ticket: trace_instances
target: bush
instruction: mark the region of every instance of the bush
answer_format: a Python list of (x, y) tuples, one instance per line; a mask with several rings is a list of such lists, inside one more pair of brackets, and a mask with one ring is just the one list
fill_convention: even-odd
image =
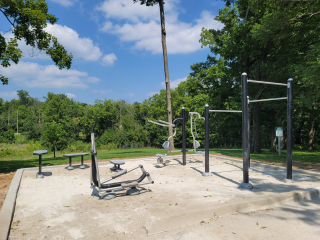
[(31, 151), (41, 150), (43, 148), (41, 144), (39, 144), (41, 143), (37, 141), (35, 142), (32, 141), (28, 143), (26, 147), (27, 150), (33, 150)]
[(0, 139), (0, 141), (6, 143), (10, 143), (14, 142), (15, 138), (14, 131), (12, 129), (8, 129), (10, 130), (3, 132), (3, 136)]

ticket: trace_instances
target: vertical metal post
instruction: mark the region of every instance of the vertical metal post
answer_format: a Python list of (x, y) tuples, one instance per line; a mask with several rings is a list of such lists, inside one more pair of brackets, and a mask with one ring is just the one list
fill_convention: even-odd
[(293, 80), (294, 79), (290, 78), (288, 80), (288, 85), (287, 94), (288, 92), (287, 99), (287, 179), (291, 179), (292, 181), (292, 120), (293, 100)]
[(281, 137), (278, 137), (278, 151), (280, 157), (281, 154)]
[(213, 175), (209, 172), (209, 106), (207, 103), (205, 106), (205, 140), (205, 172), (202, 173), (203, 176), (209, 176)]
[[(250, 139), (251, 141), (250, 134), (250, 128), (251, 114), (249, 102), (249, 96), (248, 96), (249, 94), (247, 89), (247, 101), (248, 105), (247, 103), (248, 109), (248, 122), (247, 120), (248, 128), (247, 132), (248, 136), (248, 145), (247, 149), (248, 153), (247, 152), (248, 160), (248, 168), (250, 168), (250, 160), (251, 162), (250, 155)], [(247, 88), (248, 90), (248, 87)]]
[(68, 165), (67, 170), (73, 170), (74, 168), (71, 163), (71, 158), (73, 157), (69, 156), (69, 167)]
[(42, 166), (42, 155), (39, 155), (39, 171), (38, 175), (42, 176), (40, 175), (42, 175), (42, 168), (41, 170)]
[(247, 91), (247, 87), (248, 81), (247, 83), (248, 78), (246, 73), (242, 73), (241, 79), (242, 85), (242, 135), (243, 155), (243, 182), (239, 185), (239, 189), (240, 188), (252, 189), (253, 187), (249, 182), (249, 175), (248, 171), (250, 154), (249, 146), (249, 142), (248, 125), (249, 117)]
[(182, 109), (182, 145), (183, 161), (183, 165), (186, 165), (186, 142), (185, 129), (186, 121), (185, 116), (186, 118), (185, 114), (186, 116), (185, 112), (185, 108), (183, 106)]

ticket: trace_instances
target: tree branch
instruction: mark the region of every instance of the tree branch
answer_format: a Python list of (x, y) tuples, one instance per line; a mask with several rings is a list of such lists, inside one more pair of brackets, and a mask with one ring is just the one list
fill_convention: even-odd
[(13, 23), (12, 23), (8, 17), (3, 11), (1, 8), (0, 10), (4, 15), (13, 27), (15, 27)]

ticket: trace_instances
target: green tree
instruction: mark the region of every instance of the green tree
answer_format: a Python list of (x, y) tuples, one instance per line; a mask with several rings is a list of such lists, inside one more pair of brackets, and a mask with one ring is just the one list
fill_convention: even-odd
[[(226, 7), (219, 10), (219, 15), (215, 19), (224, 24), (224, 28), (220, 30), (210, 29), (211, 30), (203, 29), (200, 41), (204, 46), (210, 46), (211, 50), (226, 67), (219, 67), (217, 59), (208, 59), (207, 62), (212, 64), (209, 69), (214, 73), (222, 72), (235, 82), (235, 86), (240, 83), (240, 74), (246, 71), (250, 79), (286, 83), (288, 78), (295, 77), (296, 65), (303, 62), (303, 55), (310, 50), (310, 46), (319, 42), (319, 21), (320, 9), (319, 1), (307, 1), (245, 0), (234, 0), (232, 1), (226, 1)], [(261, 139), (260, 132), (263, 132), (266, 127), (269, 127), (271, 132), (274, 132), (274, 122), (278, 118), (281, 123), (283, 118), (279, 113), (279, 108), (275, 108), (276, 104), (264, 103), (260, 104), (256, 103), (250, 107), (252, 112), (253, 124), (251, 152), (261, 152)], [(260, 84), (250, 84), (250, 99), (267, 98), (281, 96), (286, 94), (286, 89), (280, 89)], [(266, 113), (271, 113), (273, 124), (269, 124), (266, 120), (259, 116)], [(300, 93), (296, 89), (294, 94)], [(295, 78), (295, 84), (299, 79)], [(281, 112), (283, 107), (279, 107)], [(212, 68), (214, 65), (217, 69)], [(208, 73), (205, 69), (203, 72)]]
[(63, 126), (61, 123), (57, 123), (54, 121), (51, 122), (46, 124), (45, 129), (42, 135), (42, 141), (44, 146), (52, 148), (54, 152), (54, 158), (56, 149), (63, 149), (66, 147), (67, 143), (66, 136), (66, 132), (63, 128)]
[[(57, 38), (51, 35), (44, 30), (48, 22), (53, 25), (58, 19), (53, 15), (48, 13), (48, 8), (47, 3), (43, 0), (0, 0), (0, 10), (1, 12), (12, 26), (12, 32), (14, 37), (7, 41), (1, 33), (0, 36), (0, 59), (2, 67), (9, 67), (11, 61), (17, 64), (22, 56), (22, 52), (18, 47), (17, 41), (24, 39), (26, 44), (38, 49), (46, 52), (60, 69), (67, 68), (68, 70), (71, 66), (72, 58), (72, 54), (68, 54), (64, 47), (58, 42)], [(8, 84), (8, 78), (4, 76), (0, 75), (0, 79), (3, 84)]]
[(18, 96), (20, 101), (20, 105), (27, 105), (29, 101), (28, 100), (30, 99), (27, 99), (31, 96), (29, 96), (29, 92), (22, 90), (18, 90), (17, 93)]

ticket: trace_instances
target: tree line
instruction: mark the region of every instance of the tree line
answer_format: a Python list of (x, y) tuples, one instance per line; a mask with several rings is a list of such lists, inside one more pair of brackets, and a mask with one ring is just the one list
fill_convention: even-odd
[[(172, 119), (180, 117), (182, 107), (189, 111), (195, 111), (203, 115), (205, 103), (212, 109), (241, 110), (241, 73), (246, 72), (250, 79), (272, 82), (286, 83), (289, 78), (293, 78), (294, 105), (293, 109), (293, 134), (295, 147), (313, 149), (319, 146), (319, 137), (316, 130), (319, 125), (320, 73), (320, 1), (236, 0), (225, 0), (226, 4), (215, 19), (223, 24), (223, 29), (203, 29), (199, 40), (203, 47), (209, 47), (212, 53), (202, 62), (191, 65), (191, 72), (186, 81), (170, 91), (172, 103)], [(168, 114), (166, 89), (140, 103), (136, 102), (131, 104), (124, 101), (98, 100), (93, 105), (77, 102), (62, 94), (47, 93), (44, 103), (29, 96), (28, 91), (18, 90), (19, 100), (4, 101), (0, 98), (0, 130), (2, 143), (13, 141), (13, 133), (17, 131), (22, 132), (29, 139), (48, 141), (53, 133), (50, 129), (59, 129), (60, 137), (56, 144), (60, 149), (74, 140), (90, 141), (90, 124), (94, 124), (98, 144), (140, 144), (160, 147), (168, 136), (166, 129), (148, 123), (147, 119), (161, 119), (166, 121)], [(283, 148), (286, 144), (286, 101), (273, 101), (250, 104), (251, 151), (257, 153), (263, 148), (267, 148), (271, 151), (276, 151), (275, 127), (284, 127)], [(210, 147), (242, 147), (241, 114), (231, 113), (210, 113)], [(261, 84), (249, 84), (249, 98), (252, 100), (283, 97), (287, 95), (287, 89)], [(204, 132), (203, 123), (199, 122), (197, 126), (200, 143), (203, 142)], [(178, 130), (175, 139), (175, 147), (181, 147), (181, 130), (178, 125)], [(187, 125), (188, 147), (192, 146), (189, 121)]]

